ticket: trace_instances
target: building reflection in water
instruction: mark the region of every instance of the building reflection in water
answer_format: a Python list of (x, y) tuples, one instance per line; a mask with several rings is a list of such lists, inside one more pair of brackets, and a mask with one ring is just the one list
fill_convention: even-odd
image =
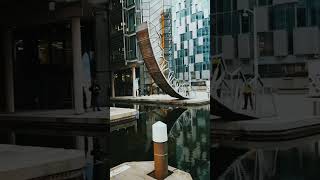
[(246, 148), (242, 146), (235, 147), (240, 144), (235, 142), (231, 145), (232, 142), (227, 142), (228, 145), (224, 144), (212, 149), (212, 159), (213, 165), (211, 173), (212, 173), (214, 179), (223, 180), (235, 180), (239, 179), (248, 180), (258, 180), (281, 179), (319, 179), (320, 173), (319, 169), (320, 163), (320, 136), (317, 137), (286, 142), (262, 143), (251, 143)]
[(137, 131), (132, 127), (111, 132), (110, 144), (111, 148), (111, 168), (124, 162), (133, 161), (148, 161), (153, 160), (152, 125), (158, 121), (162, 121), (166, 123), (168, 127), (168, 133), (169, 141), (168, 145), (169, 159), (169, 165), (188, 172), (191, 174), (194, 179), (204, 180), (210, 177), (209, 171), (210, 167), (209, 148), (210, 143), (209, 138), (209, 106), (194, 108), (189, 108), (185, 109), (181, 108), (164, 107), (164, 108), (145, 106), (139, 106), (139, 115)]

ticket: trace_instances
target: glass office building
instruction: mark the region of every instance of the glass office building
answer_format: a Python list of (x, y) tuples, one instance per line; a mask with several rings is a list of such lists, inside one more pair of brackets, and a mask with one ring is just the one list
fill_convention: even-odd
[[(212, 16), (212, 55), (222, 55), (228, 66), (234, 69), (240, 66), (248, 75), (253, 73), (253, 28), (255, 25), (257, 32), (257, 38), (259, 70), (259, 74), (265, 79), (272, 79), (275, 84), (269, 86), (288, 88), (301, 88), (307, 86), (307, 77), (308, 73), (307, 66), (307, 61), (319, 59), (320, 49), (320, 1), (316, 0), (217, 0), (211, 2), (212, 8), (211, 12)], [(290, 78), (297, 83), (292, 83), (286, 87), (282, 86), (282, 81), (274, 80), (274, 78)], [(254, 12), (257, 21), (253, 23), (253, 14), (245, 10), (250, 9)]]
[(183, 80), (191, 82), (197, 82), (202, 81), (209, 80), (209, 76), (210, 72), (209, 68), (210, 58), (210, 19), (209, 15), (210, 9), (210, 0), (178, 0), (176, 1), (172, 1), (172, 17), (173, 25), (172, 29), (173, 43), (173, 58), (169, 64), (171, 69), (175, 72), (177, 79)]

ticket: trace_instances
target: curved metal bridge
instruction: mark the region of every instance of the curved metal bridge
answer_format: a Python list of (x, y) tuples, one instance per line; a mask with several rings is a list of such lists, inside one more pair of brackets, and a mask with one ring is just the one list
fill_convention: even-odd
[[(150, 40), (153, 38), (161, 38), (160, 35), (155, 33), (156, 37), (152, 37), (153, 35), (149, 36), (149, 30), (151, 31), (147, 22), (145, 22), (138, 26), (136, 34), (137, 36), (138, 44), (146, 66), (151, 76), (155, 82), (162, 90), (162, 91), (171, 96), (180, 99), (189, 99), (189, 85), (185, 83), (182, 83), (174, 77), (174, 72), (169, 70), (165, 64), (166, 61), (163, 54), (163, 50), (159, 45), (162, 56), (161, 54), (158, 58), (160, 63), (157, 61), (154, 50), (153, 45), (158, 40)], [(168, 74), (166, 78), (166, 74)]]
[[(275, 103), (274, 94), (271, 92), (267, 93), (263, 90), (267, 87), (265, 87), (260, 77), (259, 76), (251, 78), (245, 76), (240, 67), (235, 70), (230, 72), (222, 57), (217, 56), (213, 58), (212, 67), (211, 76), (210, 111), (212, 115), (218, 116), (225, 120), (235, 121), (236, 120), (251, 120), (266, 117), (273, 117), (277, 115), (277, 111)], [(244, 108), (245, 101), (243, 98), (244, 87), (248, 84), (251, 88), (252, 98), (251, 100), (252, 104), (251, 110)]]

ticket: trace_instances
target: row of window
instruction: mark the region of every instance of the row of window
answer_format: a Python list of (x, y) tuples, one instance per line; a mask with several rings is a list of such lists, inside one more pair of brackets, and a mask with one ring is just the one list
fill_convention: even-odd
[[(274, 54), (274, 36), (273, 32), (262, 32), (258, 33), (258, 52), (260, 56), (273, 56)], [(212, 53), (215, 54), (221, 54), (222, 52), (222, 37), (214, 36), (213, 39), (214, 37), (213, 49), (216, 50)], [(287, 36), (288, 42), (288, 54), (293, 54), (293, 34), (292, 32), (288, 32), (288, 38)], [(238, 45), (237, 40), (238, 42), (238, 37), (236, 34), (234, 37), (233, 35), (234, 41), (235, 57), (238, 57)]]
[[(220, 13), (232, 11), (237, 11), (238, 9), (237, 5), (238, 6), (239, 0), (212, 0), (211, 3), (212, 7), (211, 11), (214, 13)], [(301, 7), (307, 8), (318, 7), (320, 6), (320, 4), (319, 0), (297, 0), (297, 4), (296, 2), (298, 8)], [(255, 6), (272, 6), (273, 4), (273, 0), (249, 0), (249, 8), (253, 8)], [(294, 5), (293, 3), (289, 3), (289, 4)]]
[[(172, 60), (172, 62), (170, 62), (172, 65), (177, 66), (184, 65), (184, 56), (183, 58), (179, 57), (177, 58)], [(195, 62), (195, 57), (194, 55), (192, 56), (188, 56), (188, 60), (187, 64), (194, 64)], [(210, 62), (209, 55), (210, 54), (204, 54), (203, 58), (203, 62), (207, 62), (206, 63)]]
[[(210, 45), (208, 44), (206, 45), (198, 46), (194, 46), (193, 52), (195, 52), (195, 54), (202, 54), (206, 55), (209, 54), (210, 50)], [(180, 58), (185, 58), (183, 57), (189, 56), (189, 48), (187, 49), (182, 49), (177, 51), (177, 56)]]
[[(176, 65), (174, 66), (170, 66), (170, 70), (171, 68), (176, 74), (180, 73), (189, 72), (189, 66), (187, 65)], [(194, 71), (200, 71), (200, 72), (204, 70), (208, 70), (210, 69), (210, 65), (209, 62), (204, 62), (206, 63), (195, 63), (194, 66)]]
[(308, 73), (306, 67), (304, 63), (298, 63), (294, 64), (277, 64), (263, 65), (259, 65), (259, 74), (263, 77), (306, 77)]
[[(291, 4), (284, 4), (273, 6), (268, 7), (268, 12), (269, 20), (268, 25), (270, 30), (286, 29), (290, 31), (295, 27), (316, 26), (320, 26), (320, 3), (316, 6), (311, 7), (307, 6), (301, 6), (297, 4)], [(252, 23), (253, 21), (251, 16), (247, 17), (244, 17), (242, 12), (238, 11), (229, 11), (231, 12), (226, 11), (226, 12), (214, 14), (213, 16), (213, 20), (215, 24), (214, 34), (223, 35), (237, 34), (241, 32), (246, 33), (252, 31)]]
[(208, 41), (209, 41), (208, 38), (210, 29), (209, 27), (199, 28), (197, 31), (197, 36), (195, 37), (194, 38), (193, 33), (192, 31), (188, 31), (189, 29), (187, 25), (186, 27), (186, 31), (188, 32), (181, 34), (180, 35), (180, 42), (187, 41), (195, 38), (202, 37), (204, 38), (204, 43)]
[[(231, 11), (236, 11), (238, 8), (238, 4), (237, 4), (239, 0), (213, 0), (211, 1), (212, 7), (212, 11), (214, 12), (218, 12), (218, 13), (222, 12)], [(256, 2), (258, 6), (261, 6), (272, 5), (272, 0), (249, 0), (249, 7), (253, 7)]]
[[(205, 36), (204, 38), (203, 36), (203, 45), (201, 45), (199, 44), (199, 40), (198, 38), (194, 39), (193, 40), (193, 46), (195, 51), (197, 51), (197, 48), (195, 47), (200, 46), (205, 46), (204, 48), (204, 52), (208, 52), (210, 43), (209, 38), (209, 36)], [(183, 40), (180, 44), (180, 48), (181, 50), (184, 49), (189, 49), (189, 45), (188, 44), (185, 48), (184, 43), (184, 42)], [(178, 51), (177, 48), (177, 43), (175, 43), (174, 46), (174, 51)]]

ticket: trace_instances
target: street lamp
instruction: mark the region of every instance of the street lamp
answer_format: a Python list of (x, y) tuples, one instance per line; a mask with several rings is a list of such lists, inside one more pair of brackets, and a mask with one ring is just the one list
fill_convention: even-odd
[[(253, 7), (253, 10), (249, 9), (245, 9), (243, 15), (245, 17), (249, 17), (248, 12), (252, 14), (253, 18), (253, 35), (254, 43), (253, 41), (254, 51), (254, 87), (257, 88), (258, 82), (257, 83), (259, 75), (258, 62), (257, 42), (257, 33), (256, 22), (257, 24), (256, 17), (256, 9), (257, 8)], [(257, 112), (257, 94), (255, 94), (255, 112)]]
[(241, 14), (245, 17), (248, 17), (249, 16), (248, 13), (251, 13), (253, 17), (253, 32), (254, 44), (253, 42), (254, 50), (254, 75), (257, 81), (258, 75), (259, 77), (258, 60), (257, 43), (257, 37), (256, 20), (256, 9), (254, 6), (253, 10), (247, 9), (245, 9), (243, 14)]

